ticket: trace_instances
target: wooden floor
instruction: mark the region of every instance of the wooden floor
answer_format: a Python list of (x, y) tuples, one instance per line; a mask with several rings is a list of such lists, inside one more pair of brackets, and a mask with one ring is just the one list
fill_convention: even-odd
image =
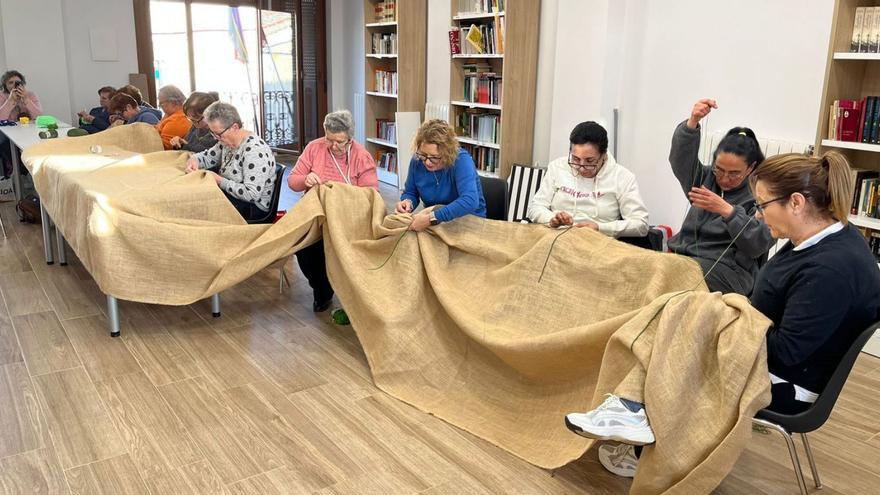
[[(0, 210), (10, 235), (0, 248), (0, 493), (208, 494), (461, 494), (514, 493), (531, 494), (626, 493), (630, 482), (603, 471), (593, 450), (553, 475), (386, 395), (372, 385), (366, 360), (351, 328), (331, 325), (326, 314), (313, 315), (309, 287), (289, 262), (286, 268), (294, 287), (278, 295), (278, 270), (266, 270), (223, 294), (223, 317), (211, 318), (207, 302), (184, 308), (121, 303), (122, 338), (109, 338), (102, 295), (78, 261), (66, 267), (44, 264), (39, 226), (19, 224), (7, 203)], [(880, 359), (862, 355), (830, 422), (811, 437), (827, 495), (880, 493)], [(797, 490), (783, 442), (775, 436), (757, 435), (717, 494), (796, 494)]]

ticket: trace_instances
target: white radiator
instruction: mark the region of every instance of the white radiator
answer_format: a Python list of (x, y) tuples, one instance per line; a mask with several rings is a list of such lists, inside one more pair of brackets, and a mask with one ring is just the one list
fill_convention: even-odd
[(435, 103), (428, 102), (425, 107), (425, 120), (436, 119), (441, 119), (447, 122), (450, 120), (450, 104), (447, 102), (433, 102)]
[(352, 108), (352, 112), (355, 125), (355, 140), (363, 145), (365, 142), (365, 97), (363, 93), (354, 93), (354, 107)]

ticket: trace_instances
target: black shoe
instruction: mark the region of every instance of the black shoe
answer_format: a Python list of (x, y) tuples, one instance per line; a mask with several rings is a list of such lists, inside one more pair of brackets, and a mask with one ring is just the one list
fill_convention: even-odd
[(330, 307), (332, 302), (332, 297), (322, 302), (315, 300), (313, 302), (313, 311), (316, 313), (327, 311)]

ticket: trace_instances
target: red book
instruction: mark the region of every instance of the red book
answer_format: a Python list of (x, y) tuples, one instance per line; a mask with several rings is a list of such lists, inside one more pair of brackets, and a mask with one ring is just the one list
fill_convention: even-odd
[(864, 126), (866, 115), (866, 98), (862, 98), (859, 103), (860, 112), (858, 133), (858, 137), (857, 142), (862, 142), (863, 138), (863, 134)]
[(453, 55), (461, 53), (460, 42), (460, 33), (458, 29), (454, 29), (449, 31), (449, 37), (450, 53)]
[(839, 140), (846, 141), (854, 142), (858, 140), (860, 119), (860, 108), (858, 100), (840, 100), (840, 111), (839, 115), (840, 129)]

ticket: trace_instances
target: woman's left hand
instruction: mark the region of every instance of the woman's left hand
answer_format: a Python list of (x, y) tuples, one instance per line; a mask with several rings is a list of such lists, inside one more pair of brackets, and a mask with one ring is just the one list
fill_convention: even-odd
[(215, 180), (216, 184), (220, 185), (220, 184), (223, 179), (223, 177), (216, 173), (212, 171), (209, 170), (205, 172)]
[(412, 221), (409, 227), (409, 230), (419, 232), (424, 230), (430, 226), (430, 218), (428, 213), (423, 212), (412, 216)]
[(688, 194), (689, 199), (694, 206), (710, 212), (718, 214), (725, 218), (731, 216), (734, 211), (734, 207), (718, 195), (704, 186), (699, 187), (693, 187)]
[(599, 228), (597, 224), (591, 221), (586, 221), (575, 224), (574, 227), (579, 228), (588, 228), (598, 232)]

